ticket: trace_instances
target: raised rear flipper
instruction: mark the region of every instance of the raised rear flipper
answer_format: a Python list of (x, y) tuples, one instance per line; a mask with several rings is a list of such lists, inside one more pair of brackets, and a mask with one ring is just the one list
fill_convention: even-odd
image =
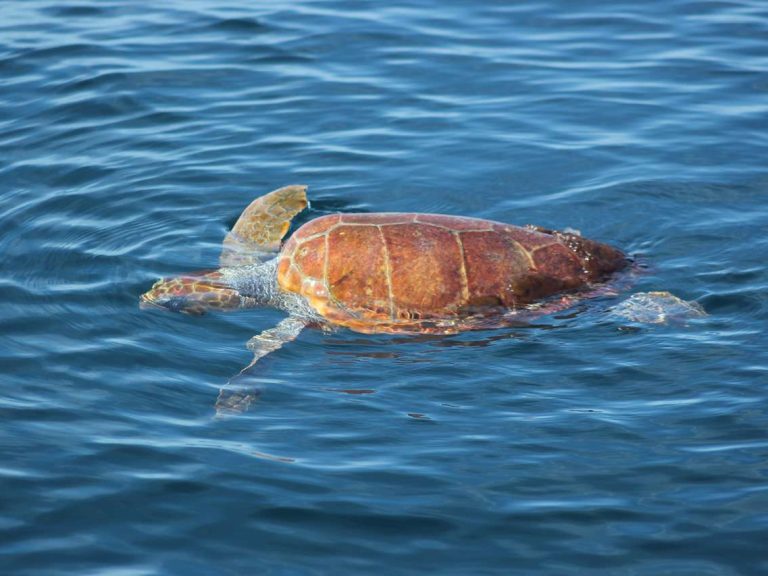
[(291, 185), (276, 190), (253, 201), (243, 212), (224, 240), (220, 261), (221, 267), (233, 267), (259, 263), (274, 256), (279, 249), (281, 241), (290, 228), (291, 219), (309, 205), (306, 196), (307, 185)]
[(251, 338), (247, 344), (247, 348), (253, 352), (254, 356), (251, 362), (229, 381), (220, 391), (215, 407), (217, 416), (241, 413), (246, 411), (250, 405), (258, 396), (260, 392), (256, 385), (250, 378), (254, 367), (259, 360), (268, 354), (280, 348), (285, 344), (294, 340), (306, 325), (305, 321), (294, 316), (288, 316), (275, 326)]

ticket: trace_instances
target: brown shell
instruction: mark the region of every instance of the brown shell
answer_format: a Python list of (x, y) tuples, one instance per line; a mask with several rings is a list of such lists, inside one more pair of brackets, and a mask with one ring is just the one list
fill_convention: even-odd
[(557, 293), (581, 288), (625, 266), (627, 261), (621, 252), (611, 247), (576, 236), (541, 229), (525, 228), (474, 218), (424, 214), (379, 213), (375, 214), (338, 214), (321, 217), (305, 224), (290, 238), (281, 251), (278, 267), (278, 283), (285, 290), (303, 295), (318, 313), (333, 323), (362, 332), (420, 332), (447, 333), (474, 327), (483, 328), (504, 324), (493, 319)]

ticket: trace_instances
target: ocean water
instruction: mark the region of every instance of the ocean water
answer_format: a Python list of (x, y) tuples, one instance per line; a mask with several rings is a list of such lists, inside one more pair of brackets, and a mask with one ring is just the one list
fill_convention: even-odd
[[(5, 0), (0, 9), (0, 574), (75, 575), (571, 574), (728, 576), (768, 574), (768, 163), (768, 5), (762, 0), (391, 2), (316, 0), (273, 2), (170, 0), (165, 2)], [(415, 211), (448, 213), (577, 230), (639, 256), (648, 268), (625, 293), (664, 289), (703, 305), (709, 316), (678, 325), (626, 326), (605, 312), (611, 301), (579, 306), (519, 328), (442, 337), (395, 337), (309, 331), (259, 364), (260, 401), (240, 418), (214, 419), (213, 406), (220, 386), (251, 359), (244, 342), (282, 317), (269, 309), (196, 317), (139, 311), (137, 297), (159, 277), (216, 266), (222, 236), (252, 198), (291, 182), (310, 185), (311, 217), (338, 211)]]

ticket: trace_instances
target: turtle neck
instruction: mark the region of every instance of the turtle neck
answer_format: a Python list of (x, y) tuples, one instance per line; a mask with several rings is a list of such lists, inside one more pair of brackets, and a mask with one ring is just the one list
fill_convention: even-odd
[(277, 267), (277, 257), (262, 263), (240, 267), (222, 268), (221, 272), (228, 285), (236, 290), (243, 296), (254, 300), (254, 305), (280, 307), (278, 302), (280, 290), (277, 285), (276, 271)]

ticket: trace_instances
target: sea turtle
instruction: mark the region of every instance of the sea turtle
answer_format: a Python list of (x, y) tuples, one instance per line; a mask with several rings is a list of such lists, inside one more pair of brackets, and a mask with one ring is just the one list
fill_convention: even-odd
[[(297, 337), (305, 326), (344, 327), (362, 333), (413, 333), (450, 334), (466, 330), (486, 329), (514, 325), (535, 315), (565, 307), (599, 283), (628, 267), (629, 261), (622, 251), (571, 232), (560, 232), (534, 226), (521, 227), (477, 218), (415, 213), (340, 213), (322, 216), (304, 224), (281, 246), (293, 217), (307, 207), (306, 186), (288, 186), (256, 199), (246, 208), (224, 240), (219, 270), (160, 280), (140, 298), (142, 307), (159, 307), (196, 315), (210, 309), (227, 310), (269, 305), (289, 313), (279, 324), (250, 339), (248, 346), (255, 358), (239, 375), (245, 374), (259, 359)], [(237, 376), (220, 394), (216, 412), (244, 411), (253, 397), (253, 391), (239, 386)]]

